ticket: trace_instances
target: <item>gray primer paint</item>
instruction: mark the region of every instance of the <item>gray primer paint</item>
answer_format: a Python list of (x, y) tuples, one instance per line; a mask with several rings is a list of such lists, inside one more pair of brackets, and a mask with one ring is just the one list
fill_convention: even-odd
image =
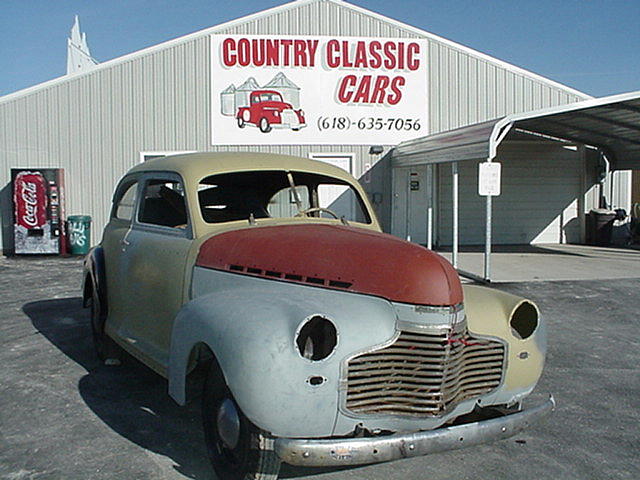
[[(439, 317), (433, 313), (411, 313), (407, 305), (395, 305), (381, 298), (195, 267), (193, 276), (192, 299), (179, 313), (173, 328), (169, 372), (169, 393), (181, 405), (185, 400), (184, 389), (185, 375), (191, 350), (197, 343), (205, 342), (214, 352), (236, 401), (247, 417), (260, 427), (279, 437), (300, 438), (316, 438), (350, 434), (359, 423), (370, 429), (401, 431), (426, 430), (436, 428), (450, 419), (474, 409), (476, 398), (463, 402), (448, 414), (438, 418), (415, 419), (400, 417), (348, 414), (340, 406), (340, 377), (346, 360), (357, 353), (387, 345), (395, 339), (399, 314), (403, 323), (411, 320), (417, 324), (441, 325), (455, 318), (456, 322), (464, 312), (447, 313)], [(339, 339), (335, 352), (324, 361), (312, 362), (300, 357), (295, 344), (295, 336), (303, 320), (317, 314), (332, 320), (338, 331)], [(525, 391), (507, 392), (501, 387), (483, 398), (483, 405), (512, 402), (515, 395), (522, 396)], [(306, 380), (311, 376), (322, 376), (327, 380), (319, 387), (310, 386)]]
[[(196, 267), (193, 276), (193, 300), (183, 307), (176, 320), (172, 336), (169, 378), (171, 396), (180, 403), (184, 400), (182, 381), (192, 346), (203, 340), (213, 350), (224, 373), (228, 385), (241, 409), (255, 424), (277, 436), (294, 437), (326, 437), (332, 434), (338, 408), (338, 389), (340, 360), (352, 352), (387, 341), (395, 335), (395, 316), (391, 303), (378, 298), (255, 278)], [(339, 340), (335, 353), (325, 361), (313, 362), (300, 357), (295, 345), (295, 334), (303, 319), (318, 313), (333, 321), (338, 330)], [(319, 388), (306, 384), (309, 376), (324, 376), (327, 380)]]

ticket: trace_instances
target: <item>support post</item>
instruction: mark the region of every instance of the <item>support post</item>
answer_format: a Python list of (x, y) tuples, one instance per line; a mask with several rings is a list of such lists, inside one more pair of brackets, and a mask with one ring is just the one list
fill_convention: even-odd
[(405, 215), (405, 240), (411, 242), (410, 214), (411, 192), (410, 188), (411, 174), (410, 170), (408, 170), (405, 185), (406, 192)]
[(459, 180), (458, 163), (453, 161), (452, 166), (452, 172), (453, 216), (453, 234), (452, 257), (452, 263), (454, 268), (458, 268), (458, 243), (459, 239), (458, 237), (459, 207), (458, 203), (459, 197)]
[(586, 147), (581, 143), (578, 147), (578, 152), (580, 159), (581, 170), (580, 179), (581, 183), (580, 188), (580, 194), (578, 198), (578, 214), (580, 229), (580, 244), (586, 244), (586, 211), (587, 193), (589, 188), (587, 180), (587, 152)]
[(427, 217), (427, 248), (432, 251), (433, 225), (433, 210), (432, 206), (428, 206)]
[(486, 218), (485, 241), (484, 268), (484, 279), (487, 281), (491, 281), (491, 256), (492, 234), (492, 196), (487, 194), (486, 199)]
[(428, 192), (427, 225), (427, 248), (432, 251), (433, 241), (433, 176), (433, 165), (431, 164), (427, 166), (427, 176), (426, 187)]

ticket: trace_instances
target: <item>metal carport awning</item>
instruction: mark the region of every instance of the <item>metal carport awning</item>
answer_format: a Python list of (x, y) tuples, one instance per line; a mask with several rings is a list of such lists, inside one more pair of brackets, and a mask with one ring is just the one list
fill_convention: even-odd
[[(491, 161), (496, 157), (498, 147), (510, 132), (514, 131), (534, 134), (596, 147), (604, 152), (613, 170), (640, 169), (640, 91), (595, 99), (534, 111), (516, 114), (404, 142), (398, 145), (392, 152), (392, 167), (400, 167), (446, 163), (452, 163), (453, 187), (453, 264), (457, 268), (458, 237), (457, 162), (471, 160)], [(486, 225), (484, 271), (484, 279), (490, 281), (491, 227), (492, 197), (486, 196)]]

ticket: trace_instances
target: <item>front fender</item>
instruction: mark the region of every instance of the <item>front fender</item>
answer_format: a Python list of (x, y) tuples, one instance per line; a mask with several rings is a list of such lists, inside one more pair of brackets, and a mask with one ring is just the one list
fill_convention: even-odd
[[(253, 423), (277, 436), (290, 437), (326, 437), (332, 434), (338, 410), (340, 369), (341, 361), (353, 352), (389, 340), (395, 333), (395, 313), (390, 303), (380, 298), (251, 277), (196, 267), (193, 278), (193, 300), (184, 305), (178, 314), (172, 331), (169, 371), (169, 393), (180, 405), (185, 403), (185, 378), (191, 350), (200, 343), (206, 343), (214, 353), (229, 387), (242, 411)], [(334, 323), (338, 332), (338, 341), (334, 352), (324, 360), (314, 362), (300, 357), (295, 341), (296, 333), (304, 320), (319, 313)], [(325, 379), (321, 385), (311, 385), (309, 379), (313, 376)]]
[(508, 342), (508, 355), (504, 383), (499, 393), (499, 398), (487, 399), (487, 403), (493, 403), (512, 402), (522, 398), (531, 392), (539, 379), (543, 369), (546, 354), (547, 344), (546, 324), (538, 312), (537, 327), (527, 339), (521, 339), (514, 335), (510, 323), (513, 314), (521, 305), (526, 304), (532, 305), (537, 311), (537, 307), (530, 301), (518, 296), (492, 289), (471, 285), (463, 285), (465, 311), (467, 316), (469, 330), (478, 334), (498, 337)]

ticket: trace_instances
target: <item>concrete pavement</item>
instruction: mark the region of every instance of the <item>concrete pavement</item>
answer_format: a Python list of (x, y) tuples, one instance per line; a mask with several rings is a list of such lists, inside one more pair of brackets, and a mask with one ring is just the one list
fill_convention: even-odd
[[(97, 361), (92, 350), (88, 313), (80, 307), (80, 259), (40, 258), (0, 258), (0, 476), (4, 479), (214, 479), (205, 456), (198, 403), (181, 409), (167, 395), (165, 381), (129, 357), (119, 367), (106, 367)], [(498, 285), (500, 289), (532, 298), (538, 303), (549, 324), (549, 353), (546, 370), (531, 400), (539, 401), (552, 391), (559, 404), (553, 419), (511, 439), (458, 451), (376, 465), (345, 469), (305, 469), (283, 466), (281, 478), (319, 480), (358, 479), (366, 480), (445, 479), (637, 479), (640, 473), (640, 408), (640, 347), (638, 323), (640, 279), (602, 280), (550, 282), (542, 281)]]
[[(640, 253), (637, 249), (600, 247), (581, 245), (570, 245), (546, 245), (496, 246), (491, 256), (491, 279), (494, 283), (540, 281), (585, 280), (603, 280), (640, 277)], [(459, 254), (458, 269), (482, 276), (484, 269), (484, 249), (480, 247), (464, 247)], [(451, 252), (439, 252), (451, 262)]]

